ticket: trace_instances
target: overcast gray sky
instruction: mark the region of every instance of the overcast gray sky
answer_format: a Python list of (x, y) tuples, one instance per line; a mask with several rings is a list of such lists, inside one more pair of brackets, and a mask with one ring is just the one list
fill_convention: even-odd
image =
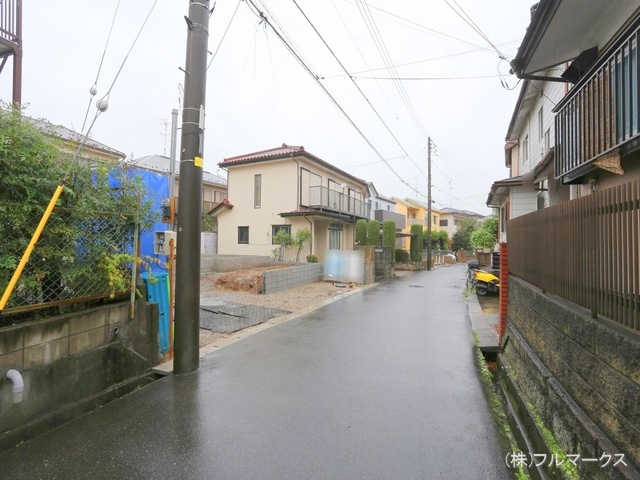
[[(514, 56), (529, 23), (531, 0), (396, 0), (252, 0), (285, 37), (331, 94), (331, 99), (285, 47), (274, 31), (257, 17), (247, 0), (218, 0), (211, 18), (209, 46), (211, 63), (208, 70), (204, 167), (215, 174), (223, 158), (288, 144), (304, 146), (307, 151), (375, 185), (382, 195), (427, 199), (427, 136), (436, 144), (432, 158), (432, 192), (435, 208), (451, 207), (489, 214), (485, 201), (492, 182), (509, 176), (504, 164), (504, 139), (520, 87), (516, 77), (508, 75), (508, 61)], [(95, 101), (110, 90), (108, 110), (97, 119), (91, 137), (134, 158), (152, 154), (169, 154), (171, 110), (179, 108), (186, 48), (186, 23), (189, 0), (61, 0), (56, 2), (25, 0), (23, 17), (23, 98), (27, 114), (81, 131), (89, 105), (89, 120), (95, 116)], [(0, 99), (11, 101), (11, 61), (0, 75)], [(90, 105), (90, 89), (97, 77), (98, 93)], [(366, 139), (350, 124), (354, 122)], [(334, 102), (349, 115), (349, 121)], [(139, 38), (126, 58), (139, 32)]]

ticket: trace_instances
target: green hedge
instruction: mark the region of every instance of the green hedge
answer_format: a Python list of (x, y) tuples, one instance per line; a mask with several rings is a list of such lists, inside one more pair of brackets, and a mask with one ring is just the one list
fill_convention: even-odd
[(417, 262), (421, 260), (422, 255), (421, 251), (423, 242), (422, 236), (423, 232), (422, 226), (418, 224), (411, 225), (410, 255), (411, 261)]
[(395, 222), (391, 220), (388, 220), (383, 223), (382, 245), (394, 247), (396, 240), (396, 226)]
[(375, 246), (380, 245), (380, 222), (376, 220), (370, 220), (367, 224), (367, 241), (366, 245)]
[(367, 221), (363, 219), (357, 221), (355, 226), (356, 242), (357, 245), (363, 245), (361, 246), (367, 245)]

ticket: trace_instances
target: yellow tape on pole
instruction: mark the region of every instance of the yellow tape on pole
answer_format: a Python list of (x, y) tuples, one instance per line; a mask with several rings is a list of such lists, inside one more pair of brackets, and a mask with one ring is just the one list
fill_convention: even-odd
[(59, 185), (53, 195), (28, 246), (25, 251), (20, 262), (13, 275), (0, 301), (0, 312), (4, 309), (12, 293), (37, 242), (49, 218), (56, 203), (64, 189), (64, 185)]

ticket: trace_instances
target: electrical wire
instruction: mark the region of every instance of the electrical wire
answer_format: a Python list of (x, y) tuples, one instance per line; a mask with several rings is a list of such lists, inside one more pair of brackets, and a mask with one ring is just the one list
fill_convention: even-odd
[[(354, 45), (367, 68), (367, 69), (371, 70), (366, 58), (362, 52), (358, 44), (354, 38), (351, 32), (352, 29), (347, 26), (338, 9), (335, 4), (334, 0), (330, 0), (341, 22), (345, 28), (345, 30), (351, 39)], [(396, 110), (395, 106), (391, 102), (385, 90), (384, 90), (379, 82), (375, 82), (379, 90), (383, 96), (387, 103), (394, 116), (403, 128), (406, 133), (410, 135), (409, 130), (405, 124), (400, 118), (400, 116)], [(322, 77), (323, 79), (332, 77)], [(346, 73), (347, 76), (350, 76), (349, 73)], [(344, 74), (338, 76), (342, 77)]]
[(115, 22), (119, 8), (120, 4), (120, 0), (118, 0), (105, 45), (99, 65), (94, 83), (90, 91), (91, 94), (89, 99), (85, 116), (84, 120), (82, 125), (81, 134), (83, 133), (91, 106), (92, 101), (95, 96), (97, 92), (97, 86), (99, 78), (108, 47)]
[[(393, 64), (388, 50), (369, 7), (368, 3), (364, 0), (356, 0), (357, 5), (364, 21), (378, 51), (391, 76), (395, 77), (399, 76)], [(422, 135), (424, 141), (426, 141), (428, 136), (416, 111), (401, 81), (397, 80), (394, 83), (402, 101), (420, 134)]]
[(231, 18), (225, 30), (221, 39), (206, 68), (206, 70), (208, 70), (216, 56), (224, 40), (235, 17), (240, 5), (242, 1), (243, 0), (239, 0), (237, 5)]
[(476, 47), (481, 50), (492, 51), (490, 47), (485, 47), (460, 39), (439, 31), (430, 28), (413, 21), (400, 16), (380, 8), (369, 4), (369, 8), (376, 10), (389, 16), (395, 18), (413, 26), (417, 29), (426, 31), (440, 38), (443, 38), (454, 42), (455, 43), (464, 44), (464, 45)]
[[(389, 133), (399, 146), (405, 155), (409, 158), (411, 158), (393, 132), (369, 99), (351, 76), (349, 76), (350, 80), (382, 123)], [(293, 2), (312, 28), (346, 74), (348, 75), (348, 72), (346, 68), (336, 55), (312, 22), (299, 5), (297, 1), (293, 0)]]
[[(485, 48), (477, 48), (472, 50), (468, 50), (456, 53), (444, 55), (416, 61), (393, 65), (396, 68), (415, 65), (423, 63), (447, 59), (455, 57), (489, 50)], [(368, 67), (368, 69), (354, 72), (350, 74), (356, 76), (365, 73), (370, 73), (382, 70), (386, 70), (386, 67), (383, 67), (372, 69)], [(334, 75), (321, 77), (323, 79), (330, 79), (344, 77), (346, 74), (338, 74)], [(499, 45), (505, 46), (521, 41), (519, 40), (513, 40), (515, 41), (506, 42)]]
[(467, 76), (461, 77), (379, 77), (353, 76), (352, 79), (363, 80), (389, 80), (396, 81), (394, 80), (409, 81), (430, 81), (453, 80), (470, 80), (492, 78), (502, 77), (501, 73), (496, 75)]
[(460, 6), (455, 0), (450, 0), (460, 9), (459, 13), (449, 2), (449, 0), (445, 0), (445, 3), (477, 33), (489, 44), (498, 55), (500, 59), (507, 60), (507, 58), (491, 41), (482, 31), (466, 12)]
[(66, 183), (73, 167), (77, 165), (79, 156), (89, 136), (94, 125), (101, 113), (105, 111), (110, 93), (119, 77), (126, 62), (137, 41), (146, 25), (148, 20), (156, 5), (158, 0), (155, 0), (151, 8), (137, 34), (130, 48), (122, 62), (106, 94), (97, 103), (104, 108), (97, 107), (95, 116), (85, 134), (83, 132), (83, 137), (77, 148), (73, 158), (63, 178), (62, 183)]
[(319, 76), (312, 70), (310, 66), (306, 64), (299, 53), (287, 41), (279, 30), (275, 28), (273, 24), (263, 11), (259, 9), (253, 0), (247, 0), (247, 4), (251, 7), (251, 11), (259, 18), (265, 21), (267, 25), (271, 28), (287, 49), (294, 57), (307, 73), (313, 78), (316, 83), (330, 99), (334, 105), (346, 119), (366, 143), (395, 175), (403, 183), (413, 190), (413, 187), (405, 180), (398, 173), (388, 162), (384, 157), (375, 147), (361, 129), (357, 126), (355, 122), (338, 102), (336, 99), (322, 83)]
[(158, 1), (159, 0), (155, 0), (151, 8), (139, 30), (130, 48), (122, 62), (114, 78), (112, 83), (103, 99), (107, 99), (109, 95), (115, 84), (130, 54), (138, 40), (150, 17)]

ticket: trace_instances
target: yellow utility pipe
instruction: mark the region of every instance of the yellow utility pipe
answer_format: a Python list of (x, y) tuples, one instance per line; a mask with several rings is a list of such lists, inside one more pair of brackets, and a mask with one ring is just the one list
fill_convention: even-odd
[(44, 213), (34, 234), (22, 257), (22, 258), (0, 300), (0, 312), (4, 309), (11, 295), (38, 240), (54, 208), (56, 203), (64, 189), (64, 185), (60, 184), (57, 188), (52, 197), (47, 208)]

